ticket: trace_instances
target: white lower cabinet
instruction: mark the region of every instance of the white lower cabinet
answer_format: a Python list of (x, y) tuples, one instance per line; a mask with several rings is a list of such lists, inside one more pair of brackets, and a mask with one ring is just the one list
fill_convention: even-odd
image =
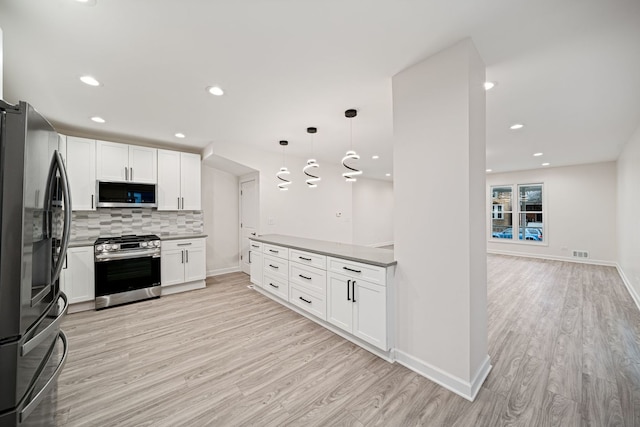
[(269, 274), (265, 273), (263, 277), (263, 288), (273, 294), (285, 300), (288, 300), (289, 290), (288, 280), (275, 276), (270, 276)]
[(250, 282), (257, 286), (262, 287), (263, 277), (263, 265), (262, 248), (262, 244), (258, 242), (251, 241), (249, 249), (250, 277)]
[(328, 276), (327, 321), (353, 335), (383, 350), (388, 350), (387, 345), (386, 309), (387, 305), (386, 287), (329, 271)]
[(196, 239), (171, 240), (162, 242), (161, 257), (161, 284), (163, 288), (163, 294), (183, 291), (205, 287), (204, 280), (206, 277), (206, 263), (205, 238), (198, 238)]
[(60, 275), (60, 285), (62, 290), (68, 297), (69, 304), (73, 304), (91, 302), (95, 300), (95, 284), (94, 261), (94, 246), (68, 248), (64, 265)]

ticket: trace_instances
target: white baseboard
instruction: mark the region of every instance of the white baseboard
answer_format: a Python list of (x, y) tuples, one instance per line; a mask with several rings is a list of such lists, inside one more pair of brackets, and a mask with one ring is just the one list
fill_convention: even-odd
[(637, 308), (640, 310), (640, 297), (625, 274), (621, 266), (616, 262), (616, 267), (619, 274), (627, 290), (631, 296), (635, 303)]
[(212, 270), (207, 271), (207, 277), (211, 277), (230, 273), (239, 272), (241, 271), (240, 267), (235, 266), (237, 267), (231, 267)]
[(164, 284), (161, 288), (161, 294), (162, 296), (199, 289), (202, 289), (206, 287), (206, 284), (204, 280), (198, 280), (198, 281), (183, 283), (174, 285), (164, 286)]
[(520, 257), (551, 260), (570, 262), (585, 264), (608, 266), (616, 267), (617, 263), (613, 261), (609, 261), (590, 259), (579, 259), (571, 257), (566, 257), (549, 255), (545, 255), (525, 253), (508, 251), (498, 250), (489, 250), (488, 248), (487, 253), (494, 254)]
[(466, 381), (456, 376), (450, 374), (426, 362), (395, 348), (395, 352), (396, 361), (406, 367), (451, 391), (470, 401), (474, 400), (481, 386), (488, 375), (492, 367), (488, 354), (483, 363), (477, 371), (471, 382)]

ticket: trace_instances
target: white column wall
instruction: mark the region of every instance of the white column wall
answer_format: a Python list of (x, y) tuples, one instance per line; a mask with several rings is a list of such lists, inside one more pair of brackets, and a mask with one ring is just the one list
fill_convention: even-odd
[(3, 96), (3, 35), (2, 28), (0, 28), (0, 100), (4, 99)]
[(353, 244), (368, 246), (376, 246), (393, 244), (393, 206), (394, 202), (393, 183), (389, 181), (376, 180), (372, 179), (359, 178), (352, 188), (353, 196)]
[(640, 307), (640, 185), (640, 126), (624, 147), (617, 161), (618, 207), (618, 225), (617, 229), (618, 243), (618, 263), (624, 280), (638, 306)]
[(260, 179), (259, 191), (260, 195), (260, 234), (283, 234), (315, 239), (348, 243), (352, 243), (352, 184), (346, 182), (341, 175), (342, 171), (339, 167), (322, 163), (319, 172), (322, 179), (317, 188), (307, 188), (301, 168), (306, 164), (306, 159), (295, 158), (287, 156), (286, 165), (291, 172), (292, 183), (287, 191), (280, 191), (277, 187), (276, 173), (282, 165), (282, 156), (274, 153), (221, 143), (214, 143), (206, 149), (204, 155), (215, 154), (259, 171)]
[(226, 172), (215, 169), (202, 164), (202, 205), (204, 225), (204, 233), (208, 235), (206, 242), (206, 267), (208, 276), (235, 271), (239, 271), (239, 239), (238, 235), (239, 221), (238, 177)]
[[(491, 239), (491, 219), (487, 218), (487, 248), (489, 252), (526, 256), (583, 261), (572, 256), (572, 250), (589, 251), (589, 257), (585, 262), (614, 265), (617, 259), (616, 234), (617, 215), (616, 162), (604, 162), (592, 164), (546, 168), (506, 173), (487, 174), (487, 190), (486, 211), (490, 213), (491, 205), (490, 187), (495, 185), (516, 184), (543, 183), (544, 223), (544, 244), (511, 243), (503, 239)], [(513, 194), (517, 194), (516, 186)]]
[(485, 199), (485, 132), (484, 65), (471, 40), (467, 39), (393, 76), (394, 136), (394, 178), (395, 204), (394, 208), (397, 306), (396, 343), (398, 361), (469, 399), (474, 397), (490, 368), (487, 345)]

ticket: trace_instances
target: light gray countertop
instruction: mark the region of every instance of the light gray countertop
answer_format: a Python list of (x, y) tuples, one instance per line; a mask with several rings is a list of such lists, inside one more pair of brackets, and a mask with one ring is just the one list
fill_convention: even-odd
[[(177, 240), (186, 239), (201, 238), (205, 238), (208, 236), (205, 234), (187, 234), (183, 235), (173, 235), (159, 236), (161, 240)], [(93, 246), (97, 238), (94, 238), (90, 240), (73, 240), (69, 243), (69, 247), (76, 247)]]
[(283, 235), (271, 234), (266, 235), (253, 236), (249, 239), (264, 243), (278, 245), (306, 251), (328, 256), (332, 256), (345, 259), (379, 266), (386, 267), (396, 264), (393, 250), (377, 248), (311, 239)]

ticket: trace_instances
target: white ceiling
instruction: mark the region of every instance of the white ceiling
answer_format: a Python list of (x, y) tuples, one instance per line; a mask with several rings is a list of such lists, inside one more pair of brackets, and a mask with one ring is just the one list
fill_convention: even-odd
[[(4, 94), (7, 101), (25, 100), (33, 104), (60, 129), (72, 134), (200, 149), (212, 142), (243, 144), (259, 149), (281, 152), (277, 140), (289, 139), (288, 155), (307, 157), (311, 148), (307, 126), (319, 127), (314, 141), (318, 160), (338, 164), (349, 144), (349, 122), (343, 111), (354, 107), (360, 112), (353, 122), (354, 148), (359, 152), (365, 177), (384, 179), (385, 172), (392, 172), (392, 75), (463, 38), (472, 37), (487, 66), (487, 79), (499, 82), (487, 95), (487, 166), (497, 172), (540, 167), (543, 161), (555, 166), (613, 160), (640, 122), (640, 0), (314, 0), (100, 0), (92, 7), (69, 0), (1, 0), (0, 23), (4, 37)], [(102, 82), (101, 88), (84, 85), (77, 78), (89, 73)], [(209, 85), (220, 85), (227, 93), (217, 98), (204, 91)], [(94, 114), (108, 120), (102, 126), (88, 120)], [(526, 127), (519, 131), (508, 130), (512, 122), (523, 122)], [(188, 137), (181, 141), (172, 135), (182, 131)]]

